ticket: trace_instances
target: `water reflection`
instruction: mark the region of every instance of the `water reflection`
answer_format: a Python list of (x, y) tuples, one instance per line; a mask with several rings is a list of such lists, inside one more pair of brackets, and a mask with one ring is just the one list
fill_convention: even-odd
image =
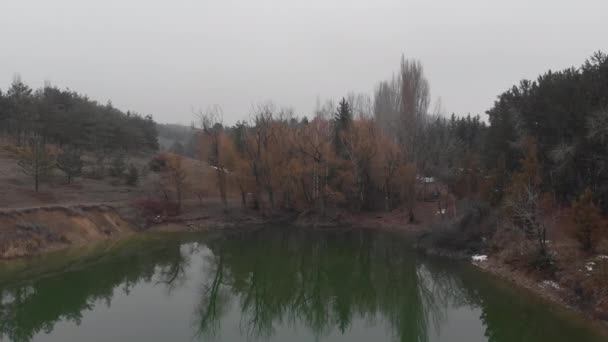
[[(116, 291), (128, 295), (143, 288), (161, 291), (158, 296), (171, 297), (181, 291), (191, 297), (191, 306), (182, 308), (192, 330), (190, 336), (198, 340), (220, 339), (236, 325), (243, 339), (269, 340), (281, 329), (291, 328), (319, 340), (340, 334), (345, 334), (363, 324), (397, 341), (421, 341), (452, 340), (443, 333), (458, 308), (467, 308), (469, 326), (456, 327), (462, 330), (478, 328), (486, 332), (478, 340), (499, 341), (548, 341), (593, 340), (584, 329), (564, 323), (540, 305), (533, 305), (516, 293), (496, 289), (496, 285), (468, 268), (441, 260), (421, 259), (408, 249), (406, 243), (392, 235), (372, 234), (364, 231), (323, 233), (281, 229), (196, 238), (197, 243), (188, 238), (166, 238), (127, 242), (98, 257), (88, 257), (89, 262), (75, 269), (54, 273), (4, 285), (0, 289), (0, 340), (30, 341), (40, 334), (52, 334), (58, 322), (71, 321), (79, 325), (87, 313), (96, 310), (102, 303), (111, 308)], [(125, 325), (134, 317), (124, 317)], [(100, 332), (109, 327), (95, 326)], [(162, 329), (150, 323), (149, 329)]]

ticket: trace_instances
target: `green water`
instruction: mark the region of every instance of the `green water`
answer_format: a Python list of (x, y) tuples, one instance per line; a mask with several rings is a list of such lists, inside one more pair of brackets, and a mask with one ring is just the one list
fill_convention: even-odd
[(58, 253), (33, 261), (0, 264), (0, 341), (356, 341), (535, 341), (602, 341), (585, 324), (562, 312), (466, 265), (440, 259), (422, 257), (408, 249), (408, 243), (394, 235), (359, 231), (325, 233), (286, 229), (268, 229), (255, 232), (205, 235), (150, 235), (111, 245), (101, 245), (83, 250)]

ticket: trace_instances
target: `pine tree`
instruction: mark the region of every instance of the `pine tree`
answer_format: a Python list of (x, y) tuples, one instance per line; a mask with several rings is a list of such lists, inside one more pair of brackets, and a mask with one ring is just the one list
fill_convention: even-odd
[(111, 176), (116, 177), (122, 177), (127, 168), (127, 165), (125, 159), (125, 154), (122, 152), (120, 152), (116, 154), (115, 155), (111, 161), (111, 165), (109, 171)]
[(40, 139), (31, 139), (31, 140), (27, 147), (22, 150), (19, 156), (18, 164), (26, 175), (30, 176), (33, 178), (35, 185), (35, 191), (38, 192), (40, 181), (46, 177), (55, 166), (55, 161), (53, 157), (49, 152), (44, 143), (41, 142)]
[(66, 174), (68, 184), (71, 183), (72, 178), (75, 177), (80, 176), (82, 171), (83, 165), (83, 161), (81, 158), (81, 152), (74, 148), (66, 148), (57, 158), (57, 168)]
[(132, 186), (136, 186), (138, 182), (139, 178), (139, 172), (137, 168), (134, 164), (130, 164), (126, 175), (126, 181), (127, 185)]
[(344, 155), (344, 144), (342, 140), (345, 131), (351, 126), (352, 122), (352, 111), (349, 104), (343, 97), (335, 114), (333, 119), (334, 127), (334, 145), (337, 155)]

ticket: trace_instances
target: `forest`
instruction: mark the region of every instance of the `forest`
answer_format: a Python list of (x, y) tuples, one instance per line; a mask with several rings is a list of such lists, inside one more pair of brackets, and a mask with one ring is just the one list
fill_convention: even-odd
[(146, 150), (154, 151), (158, 149), (156, 125), (151, 116), (144, 116), (130, 112), (125, 113), (113, 107), (110, 101), (104, 106), (70, 89), (62, 90), (47, 83), (43, 88), (34, 90), (21, 81), (18, 75), (5, 92), (0, 91), (0, 134), (10, 137), (17, 146), (28, 145), (33, 137), (47, 144), (55, 144), (61, 147), (66, 146), (92, 151), (112, 151), (123, 149), (127, 151)]

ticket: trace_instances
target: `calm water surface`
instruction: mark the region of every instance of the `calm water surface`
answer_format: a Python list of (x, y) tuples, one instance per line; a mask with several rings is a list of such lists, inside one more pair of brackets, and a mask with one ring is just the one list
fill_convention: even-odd
[(58, 253), (33, 261), (0, 264), (0, 341), (350, 341), (467, 341), (541, 341), (564, 342), (606, 341), (582, 323), (555, 308), (501, 283), (469, 266), (445, 260), (422, 257), (408, 249), (408, 243), (393, 235), (360, 231), (322, 233), (287, 229), (268, 229), (255, 232), (205, 235), (152, 235), (110, 245), (102, 245), (83, 250)]

